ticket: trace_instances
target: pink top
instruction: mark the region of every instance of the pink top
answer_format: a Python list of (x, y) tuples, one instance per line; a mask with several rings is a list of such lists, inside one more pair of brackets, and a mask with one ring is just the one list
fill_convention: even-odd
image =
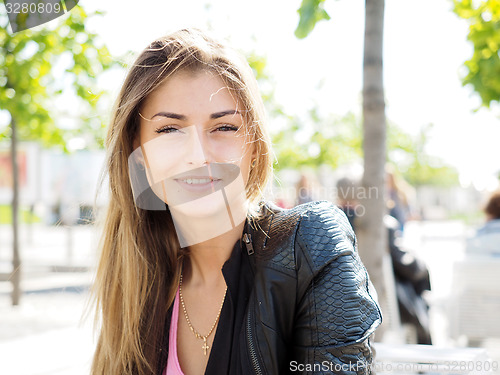
[(177, 349), (177, 330), (178, 326), (179, 306), (179, 290), (178, 288), (176, 295), (173, 308), (170, 328), (169, 335), (169, 351), (168, 355), (167, 364), (163, 372), (163, 375), (185, 375), (182, 371), (178, 360)]

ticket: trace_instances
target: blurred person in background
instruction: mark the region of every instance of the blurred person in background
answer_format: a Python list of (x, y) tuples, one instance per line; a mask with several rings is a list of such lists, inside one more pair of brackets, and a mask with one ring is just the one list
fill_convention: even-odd
[(356, 197), (357, 184), (349, 178), (345, 177), (339, 179), (336, 184), (337, 194), (337, 206), (344, 212), (347, 217), (349, 222), (354, 230), (355, 227), (356, 211), (358, 204)]
[(410, 196), (413, 195), (412, 187), (404, 180), (396, 175), (393, 167), (387, 164), (386, 171), (386, 192), (387, 198), (386, 203), (389, 210), (389, 214), (397, 220), (399, 224), (399, 229), (403, 232), (406, 221), (414, 218), (413, 209), (410, 202)]
[(396, 291), (401, 322), (404, 324), (408, 324), (415, 328), (416, 332), (416, 344), (432, 345), (430, 329), (429, 312), (429, 306), (424, 296), (426, 292), (431, 290), (430, 275), (426, 264), (420, 259), (410, 250), (404, 248), (401, 244), (401, 235), (400, 226), (397, 220), (389, 215), (384, 216), (384, 223), (388, 231), (388, 244), (392, 262), (396, 284)]
[(299, 180), (295, 186), (296, 190), (296, 200), (295, 204), (298, 205), (310, 202), (314, 200), (314, 196), (313, 191), (315, 184), (315, 177), (312, 171), (302, 171)]
[(466, 252), (471, 255), (474, 254), (478, 255), (480, 254), (494, 256), (500, 256), (500, 190), (492, 194), (484, 208), (484, 212), (486, 216), (486, 223), (478, 229), (475, 236), (467, 240)]

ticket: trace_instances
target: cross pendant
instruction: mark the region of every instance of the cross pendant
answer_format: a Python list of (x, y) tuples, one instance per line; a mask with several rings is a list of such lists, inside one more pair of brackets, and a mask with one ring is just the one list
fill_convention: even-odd
[(209, 350), (209, 345), (208, 347), (207, 343), (205, 336), (203, 339), (204, 341), (204, 345), (203, 343), (202, 349), (204, 350), (204, 354), (206, 357), (207, 353), (208, 348)]

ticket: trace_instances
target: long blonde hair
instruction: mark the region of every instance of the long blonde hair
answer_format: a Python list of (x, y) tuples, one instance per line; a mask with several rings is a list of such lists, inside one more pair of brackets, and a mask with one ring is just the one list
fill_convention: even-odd
[[(246, 191), (251, 207), (257, 207), (265, 187), (272, 175), (273, 160), (270, 140), (264, 126), (263, 104), (252, 72), (245, 60), (236, 53), (197, 30), (187, 28), (156, 40), (140, 54), (131, 68), (116, 101), (106, 141), (107, 152), (106, 171), (109, 177), (110, 199), (104, 222), (100, 246), (101, 252), (93, 290), (93, 295), (97, 313), (96, 322), (100, 323), (100, 331), (91, 371), (92, 375), (154, 374), (159, 357), (167, 310), (172, 303), (177, 289), (185, 250), (180, 248), (169, 209), (162, 211), (150, 211), (136, 208), (129, 179), (128, 158), (133, 150), (133, 141), (139, 129), (139, 108), (146, 98), (173, 74), (186, 69), (193, 71), (201, 69), (216, 72), (242, 106), (246, 129), (255, 146), (258, 157), (255, 166), (251, 169)], [(248, 217), (259, 211), (251, 210)]]

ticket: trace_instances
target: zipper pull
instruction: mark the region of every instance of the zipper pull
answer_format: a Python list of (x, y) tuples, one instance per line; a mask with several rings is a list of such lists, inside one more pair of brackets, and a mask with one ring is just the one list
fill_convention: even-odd
[(252, 243), (251, 236), (250, 234), (245, 233), (243, 237), (244, 243), (245, 241), (245, 247), (246, 245), (248, 255), (250, 255), (254, 254), (254, 251)]

